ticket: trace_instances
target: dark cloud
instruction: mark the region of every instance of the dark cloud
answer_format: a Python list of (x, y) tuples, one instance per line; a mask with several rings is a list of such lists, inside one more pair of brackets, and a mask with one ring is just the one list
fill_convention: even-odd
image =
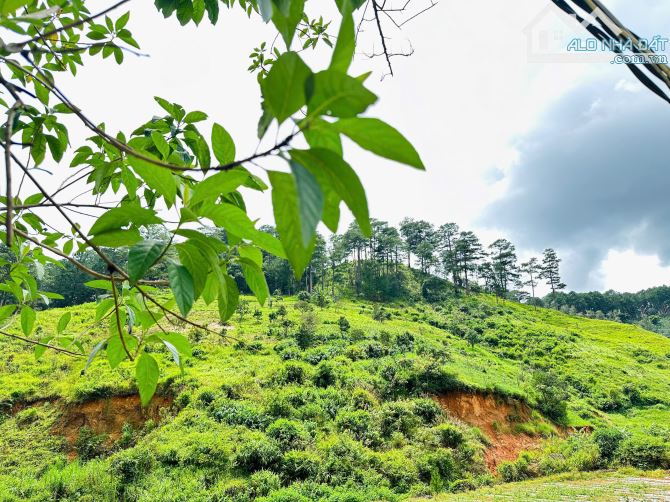
[(565, 275), (570, 287), (577, 289), (599, 287), (595, 272), (608, 250), (615, 248), (632, 248), (641, 253), (658, 254), (664, 264), (670, 263), (670, 107), (645, 90), (630, 92), (628, 85), (615, 85), (609, 80), (581, 87), (567, 94), (545, 114), (539, 127), (518, 142), (519, 161), (508, 174), (509, 189), (504, 197), (491, 205), (484, 212), (483, 223), (488, 226), (506, 229), (521, 247), (539, 249), (550, 246), (563, 250), (566, 260)]

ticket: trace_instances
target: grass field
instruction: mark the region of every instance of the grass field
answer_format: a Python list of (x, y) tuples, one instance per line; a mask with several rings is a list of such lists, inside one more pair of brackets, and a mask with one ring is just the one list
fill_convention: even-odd
[[(374, 321), (372, 303), (343, 300), (322, 309), (291, 298), (280, 299), (241, 320), (235, 316), (227, 332), (234, 340), (182, 326), (175, 329), (188, 335), (194, 350), (183, 375), (170, 362), (170, 354), (157, 348), (153, 355), (161, 361), (162, 374), (155, 408), (143, 413), (128, 399), (135, 394), (132, 366), (125, 362), (115, 371), (100, 357), (81, 375), (85, 361), (49, 353), (36, 362), (31, 348), (6, 339), (0, 340), (0, 403), (5, 414), (0, 426), (0, 500), (238, 500), (391, 500), (473, 488), (495, 481), (483, 460), (491, 439), (440, 409), (427, 397), (455, 391), (491, 394), (542, 409), (531, 374), (545, 370), (561, 376), (567, 389), (565, 427), (622, 427), (635, 438), (652, 438), (653, 456), (646, 441), (629, 445), (629, 455), (604, 459), (588, 437), (567, 441), (546, 426), (547, 419), (534, 410), (531, 417), (511, 418), (507, 429), (548, 438), (547, 454), (506, 472), (506, 479), (555, 472), (589, 470), (615, 465), (665, 461), (670, 414), (670, 340), (630, 325), (578, 318), (481, 296), (457, 300), (440, 306), (385, 304), (383, 322)], [(85, 331), (95, 318), (95, 305), (74, 306), (70, 330), (89, 347), (103, 336), (104, 326)], [(526, 490), (559, 490), (572, 490), (572, 483), (560, 488), (533, 483), (505, 485), (490, 490), (515, 490), (522, 501)], [(194, 320), (220, 330), (215, 309), (200, 304), (193, 313)], [(300, 340), (296, 333), (309, 316), (316, 327), (307, 340)], [(39, 312), (47, 326), (57, 323), (61, 311)], [(289, 323), (271, 322), (269, 313), (284, 309)], [(347, 330), (339, 329), (342, 316), (351, 324)], [(588, 490), (607, 490), (594, 481)], [(577, 491), (583, 480), (573, 480)]]

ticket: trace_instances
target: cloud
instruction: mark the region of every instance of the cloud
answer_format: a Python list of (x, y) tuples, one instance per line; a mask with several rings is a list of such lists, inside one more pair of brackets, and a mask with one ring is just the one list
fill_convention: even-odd
[(518, 141), (519, 161), (508, 173), (504, 181), (508, 187), (503, 196), (483, 210), (481, 224), (506, 230), (521, 248), (540, 249), (551, 246), (563, 250), (565, 280), (574, 290), (602, 287), (602, 275), (598, 273), (599, 266), (611, 249), (632, 249), (641, 254), (658, 255), (663, 265), (670, 263), (670, 153), (668, 147), (668, 131), (670, 124), (670, 107), (648, 92), (633, 92), (636, 86), (602, 80), (572, 90), (550, 108), (537, 128)]

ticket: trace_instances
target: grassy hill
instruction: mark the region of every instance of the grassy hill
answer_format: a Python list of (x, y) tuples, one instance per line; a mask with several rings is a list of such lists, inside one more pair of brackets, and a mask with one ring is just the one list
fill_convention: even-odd
[[(86, 361), (51, 353), (36, 362), (32, 349), (9, 339), (0, 339), (0, 452), (0, 500), (272, 500), (392, 500), (466, 490), (502, 481), (514, 481), (543, 475), (629, 466), (643, 469), (670, 468), (670, 399), (670, 339), (629, 325), (585, 319), (480, 296), (438, 305), (381, 305), (345, 300), (323, 308), (288, 297), (226, 326), (218, 326), (216, 309), (199, 305), (193, 318), (225, 333), (228, 337), (181, 327), (192, 343), (194, 356), (186, 361), (184, 375), (175, 366), (163, 373), (158, 393), (147, 410), (139, 407), (130, 366), (111, 371), (105, 360), (96, 360), (82, 376)], [(70, 329), (90, 346), (103, 335), (90, 336), (84, 329), (95, 320), (95, 305), (73, 307)], [(56, 310), (39, 313), (56, 324), (61, 312)], [(171, 354), (157, 350), (155, 355), (168, 361)], [(524, 448), (532, 450), (513, 461)]]

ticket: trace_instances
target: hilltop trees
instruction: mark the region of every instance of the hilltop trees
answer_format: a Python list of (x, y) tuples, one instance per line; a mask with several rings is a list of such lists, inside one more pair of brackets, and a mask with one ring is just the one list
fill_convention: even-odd
[(561, 282), (559, 267), (561, 261), (558, 257), (554, 249), (548, 248), (543, 252), (543, 259), (541, 267), (540, 277), (546, 279), (546, 283), (550, 288), (553, 295), (558, 291), (565, 289), (566, 285)]
[(528, 261), (521, 264), (520, 269), (520, 273), (522, 274), (521, 285), (525, 287), (530, 287), (531, 291), (531, 298), (535, 300), (535, 289), (538, 285), (538, 278), (541, 272), (541, 266), (538, 258), (532, 256)]

